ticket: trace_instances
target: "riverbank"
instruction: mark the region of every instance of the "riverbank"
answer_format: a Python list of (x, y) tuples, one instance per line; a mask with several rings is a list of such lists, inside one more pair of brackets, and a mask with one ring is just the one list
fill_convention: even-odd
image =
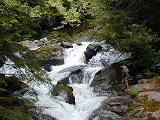
[[(160, 118), (160, 91), (160, 76), (155, 77), (150, 79), (144, 79), (138, 80), (138, 84), (134, 85), (130, 85), (129, 90), (122, 91), (121, 89), (121, 85), (120, 80), (118, 84), (116, 85), (112, 83), (116, 81), (117, 80), (113, 80), (114, 73), (110, 74), (109, 80), (105, 78), (105, 77), (107, 73), (106, 70), (114, 71), (114, 67), (110, 67), (110, 68), (100, 72), (96, 74), (95, 78), (91, 85), (93, 85), (95, 89), (95, 92), (98, 92), (100, 96), (101, 95), (105, 95), (109, 96), (109, 98), (102, 102), (101, 107), (93, 112), (88, 120), (92, 120), (97, 118), (101, 120), (151, 120), (159, 120)], [(106, 73), (105, 75), (102, 73)]]

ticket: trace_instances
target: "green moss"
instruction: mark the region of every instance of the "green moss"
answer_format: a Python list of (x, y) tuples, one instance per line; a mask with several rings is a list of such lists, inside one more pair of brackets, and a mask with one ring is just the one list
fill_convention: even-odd
[(59, 85), (54, 86), (51, 91), (51, 93), (53, 96), (57, 96), (59, 93), (63, 91), (63, 92), (67, 93), (71, 93), (72, 92), (70, 88), (66, 85), (61, 84), (57, 84)]
[(147, 119), (145, 120), (157, 120), (157, 118), (153, 117), (151, 113), (150, 112), (147, 116)]
[(139, 98), (138, 101), (139, 103), (143, 104), (144, 111), (153, 112), (154, 112), (160, 109), (159, 106), (160, 106), (160, 102), (153, 99), (148, 99), (150, 98), (146, 95), (144, 96)]
[(138, 92), (130, 90), (129, 90), (126, 92), (130, 95), (132, 95), (130, 96), (134, 99), (138, 97)]
[(36, 58), (40, 60), (44, 60), (51, 59), (53, 56), (54, 58), (53, 52), (55, 52), (59, 49), (58, 46), (59, 45), (54, 45), (50, 46), (45, 46), (40, 48), (35, 51), (36, 55)]

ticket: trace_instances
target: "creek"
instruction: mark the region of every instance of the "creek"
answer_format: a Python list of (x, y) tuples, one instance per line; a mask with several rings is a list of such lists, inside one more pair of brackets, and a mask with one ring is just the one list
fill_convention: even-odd
[[(42, 113), (45, 114), (52, 116), (58, 120), (87, 120), (90, 114), (100, 106), (102, 101), (103, 101), (108, 98), (106, 97), (108, 96), (98, 96), (97, 94), (93, 93), (93, 89), (90, 85), (95, 75), (99, 70), (103, 68), (103, 64), (99, 61), (103, 58), (104, 59), (110, 64), (120, 59), (120, 53), (114, 51), (112, 48), (107, 51), (109, 52), (103, 52), (97, 53), (97, 55), (93, 57), (92, 58), (87, 64), (86, 62), (84, 52), (89, 44), (91, 43), (89, 42), (82, 42), (82, 45), (80, 46), (73, 44), (73, 48), (70, 48), (64, 49), (65, 58), (64, 61), (65, 61), (63, 65), (56, 66), (52, 66), (52, 71), (48, 73), (52, 81), (51, 81), (54, 86), (57, 82), (62, 79), (69, 76), (71, 72), (76, 70), (81, 69), (83, 74), (82, 80), (74, 81), (70, 78), (70, 84), (69, 84), (73, 89), (73, 93), (75, 97), (75, 105), (69, 104), (64, 101), (64, 97), (60, 96), (55, 97), (51, 97), (49, 92), (50, 90), (50, 86), (44, 84), (38, 85), (34, 85), (33, 87), (37, 92), (38, 90), (38, 101), (35, 106), (41, 106), (45, 107), (45, 108)], [(105, 47), (107, 46), (102, 46)]]
[[(93, 87), (90, 87), (90, 85), (93, 80), (96, 73), (100, 70), (104, 68), (103, 64), (101, 63), (101, 59), (105, 59), (108, 65), (109, 65), (120, 60), (124, 58), (120, 53), (116, 51), (109, 45), (101, 45), (102, 47), (102, 51), (97, 53), (95, 56), (93, 56), (87, 63), (85, 57), (84, 52), (89, 44), (91, 44), (91, 42), (82, 42), (82, 45), (78, 46), (77, 44), (73, 44), (73, 48), (68, 48), (64, 49), (64, 64), (62, 65), (52, 66), (52, 70), (48, 74), (51, 80), (51, 84), (47, 84), (43, 83), (40, 84), (35, 82), (28, 83), (28, 85), (36, 91), (37, 95), (36, 97), (37, 101), (34, 106), (42, 107), (42, 114), (48, 115), (59, 120), (87, 120), (92, 112), (100, 107), (101, 103), (106, 99), (107, 99), (107, 96), (100, 96), (97, 94), (93, 92)], [(57, 84), (58, 81), (68, 76), (70, 81), (69, 87), (70, 85), (73, 89), (73, 93), (75, 97), (75, 105), (69, 104), (65, 102), (65, 96), (61, 95), (62, 96), (51, 97), (51, 95), (50, 91), (53, 86)], [(77, 70), (81, 70), (82, 71), (82, 75), (81, 77), (77, 75), (77, 78), (75, 79), (70, 78), (69, 75), (70, 76), (73, 72)], [(33, 98), (35, 97), (28, 95), (30, 94), (27, 94), (23, 97), (29, 98)], [(6, 67), (5, 65), (6, 69), (5, 71), (9, 71), (7, 65)], [(51, 120), (46, 118), (45, 120)], [(16, 70), (12, 70), (10, 71), (14, 71)]]

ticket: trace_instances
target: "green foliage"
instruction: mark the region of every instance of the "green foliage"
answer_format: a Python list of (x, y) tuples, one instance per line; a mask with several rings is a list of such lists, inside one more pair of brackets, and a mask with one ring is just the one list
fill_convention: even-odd
[(31, 115), (29, 111), (33, 109), (27, 105), (33, 103), (34, 101), (29, 100), (31, 99), (25, 99), (17, 96), (14, 94), (13, 96), (13, 92), (14, 92), (18, 90), (23, 90), (27, 87), (29, 87), (26, 84), (22, 83), (19, 79), (14, 76), (10, 77), (2, 77), (0, 80), (0, 119), (5, 120), (19, 120), (23, 119), (26, 120), (32, 120)]
[(31, 116), (28, 114), (19, 110), (14, 110), (3, 107), (0, 106), (0, 118), (3, 120), (33, 120)]
[(130, 90), (129, 90), (126, 92), (130, 95), (131, 95), (132, 98), (135, 99), (138, 97), (138, 92)]
[[(145, 20), (146, 18), (142, 20), (136, 18), (143, 16), (143, 14), (142, 10), (143, 11), (149, 12), (144, 14), (147, 15), (151, 14), (150, 13), (149, 9), (144, 9), (145, 4), (148, 4), (147, 1), (141, 1), (137, 0), (133, 1), (113, 0), (107, 0), (109, 1), (104, 1), (105, 3), (105, 9), (103, 6), (103, 12), (99, 16), (99, 20), (95, 21), (98, 23), (99, 27), (97, 31), (95, 31), (95, 33), (93, 37), (97, 37), (106, 40), (106, 43), (110, 44), (116, 49), (122, 52), (126, 52), (131, 54), (131, 56), (130, 60), (126, 61), (125, 64), (127, 64), (130, 69), (131, 67), (131, 75), (135, 75), (139, 78), (138, 76), (144, 77), (151, 77), (157, 75), (159, 70), (157, 65), (160, 63), (160, 56), (158, 44), (160, 43), (160, 40), (157, 34), (153, 33), (152, 29), (147, 29), (148, 25), (145, 24)], [(155, 4), (157, 2), (155, 1), (152, 2), (149, 3)], [(144, 22), (143, 25), (139, 23)], [(139, 7), (141, 3), (141, 5), (143, 7)], [(154, 22), (152, 23), (156, 26)], [(152, 17), (148, 16), (148, 18)], [(140, 3), (139, 5), (138, 2), (140, 2)], [(140, 10), (141, 12), (138, 11)]]

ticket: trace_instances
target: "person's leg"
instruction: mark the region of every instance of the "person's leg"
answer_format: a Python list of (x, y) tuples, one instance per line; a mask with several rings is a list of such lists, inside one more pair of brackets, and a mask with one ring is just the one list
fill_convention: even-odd
[(125, 81), (126, 80), (122, 79), (122, 91), (125, 87)]
[(126, 88), (128, 89), (129, 85), (128, 84), (128, 80), (129, 79), (125, 78), (125, 82), (124, 80)]

